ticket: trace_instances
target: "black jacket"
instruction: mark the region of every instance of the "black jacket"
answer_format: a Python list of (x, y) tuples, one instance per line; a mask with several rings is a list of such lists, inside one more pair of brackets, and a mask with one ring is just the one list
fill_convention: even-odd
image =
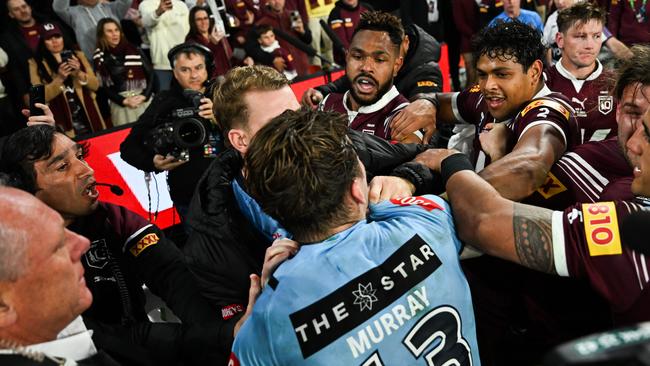
[[(121, 158), (131, 165), (146, 172), (157, 172), (153, 164), (154, 151), (144, 144), (150, 133), (156, 126), (171, 120), (170, 115), (173, 110), (192, 106), (191, 102), (184, 97), (182, 88), (174, 79), (169, 90), (157, 94), (149, 106), (134, 125), (130, 133), (120, 146)], [(176, 206), (188, 206), (196, 184), (203, 173), (208, 168), (214, 156), (204, 156), (204, 147), (202, 145), (189, 149), (190, 157), (188, 162), (168, 172), (167, 178), (172, 200)], [(212, 135), (216, 140), (217, 150), (221, 150), (223, 145), (221, 136), (216, 127), (212, 126)], [(211, 98), (211, 93), (206, 93), (207, 98)]]
[[(440, 58), (440, 45), (435, 39), (415, 24), (411, 24), (404, 29), (410, 40), (410, 45), (402, 67), (395, 78), (394, 83), (399, 92), (410, 100), (416, 100), (419, 93), (432, 93), (442, 91), (442, 75), (438, 63), (437, 63)], [(321, 92), (324, 96), (331, 93), (343, 93), (351, 87), (346, 77), (342, 77), (331, 83), (315, 88)]]
[[(250, 223), (241, 213), (233, 192), (232, 182), (239, 177), (242, 166), (242, 158), (236, 150), (227, 150), (214, 161), (199, 182), (189, 210), (189, 224), (193, 230), (183, 249), (187, 264), (196, 277), (204, 296), (213, 304), (221, 308), (223, 321), (230, 326), (242, 315), (248, 300), (248, 292), (250, 284), (249, 274), (261, 272), (265, 251), (271, 242)], [(422, 145), (408, 144), (391, 144), (384, 140), (375, 136), (351, 130), (349, 135), (354, 144), (360, 159), (366, 168), (368, 179), (375, 175), (386, 174), (398, 164), (412, 159), (426, 148)]]
[[(226, 329), (217, 319), (217, 309), (211, 306), (202, 296), (191, 273), (183, 261), (182, 254), (173, 242), (165, 238), (160, 230), (139, 216), (123, 207), (107, 203), (101, 203), (92, 214), (77, 219), (70, 225), (69, 229), (88, 238), (92, 243), (82, 259), (86, 282), (93, 296), (93, 304), (83, 314), (87, 328), (98, 332), (93, 337), (99, 347), (106, 350), (119, 361), (132, 359), (139, 347), (144, 348), (143, 359), (150, 357), (155, 360), (155, 364), (176, 364), (175, 360), (185, 360), (189, 364), (200, 364), (204, 361), (224, 361), (231, 348), (217, 346), (232, 338), (232, 328)], [(183, 324), (163, 323), (149, 323), (145, 313), (145, 295), (142, 288), (143, 284), (165, 301), (166, 305), (182, 320)]]

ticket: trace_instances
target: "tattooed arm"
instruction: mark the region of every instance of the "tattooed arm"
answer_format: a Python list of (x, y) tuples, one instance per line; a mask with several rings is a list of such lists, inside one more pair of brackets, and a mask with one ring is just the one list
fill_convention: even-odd
[(517, 203), (504, 198), (488, 183), (472, 171), (466, 170), (453, 174), (446, 184), (447, 192), (452, 208), (459, 236), (463, 241), (491, 255), (515, 262), (529, 268), (552, 274), (557, 274), (553, 258), (551, 219), (553, 211), (538, 207)]

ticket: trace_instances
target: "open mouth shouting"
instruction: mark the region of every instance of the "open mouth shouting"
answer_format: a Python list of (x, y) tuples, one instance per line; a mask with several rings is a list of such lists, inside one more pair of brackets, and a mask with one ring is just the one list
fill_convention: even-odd
[(94, 201), (98, 198), (99, 194), (99, 193), (96, 188), (96, 183), (94, 180), (85, 186), (85, 187), (82, 193), (85, 196), (89, 198)]
[(372, 94), (377, 91), (378, 85), (377, 81), (373, 78), (369, 76), (365, 75), (359, 75), (354, 80), (354, 84), (355, 88), (359, 94)]

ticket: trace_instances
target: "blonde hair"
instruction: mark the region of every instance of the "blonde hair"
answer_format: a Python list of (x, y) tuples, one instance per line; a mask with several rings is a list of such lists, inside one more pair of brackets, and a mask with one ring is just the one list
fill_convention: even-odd
[(271, 67), (259, 65), (250, 66), (233, 68), (227, 72), (223, 81), (213, 93), (213, 108), (214, 114), (224, 133), (236, 126), (241, 128), (247, 124), (249, 113), (244, 97), (247, 92), (255, 90), (260, 91), (269, 91), (278, 90), (290, 84), (284, 75)]

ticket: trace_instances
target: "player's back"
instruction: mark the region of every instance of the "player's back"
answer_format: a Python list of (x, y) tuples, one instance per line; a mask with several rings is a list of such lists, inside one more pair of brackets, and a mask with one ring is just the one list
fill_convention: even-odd
[(256, 304), (253, 314), (241, 329), (233, 346), (234, 358), (243, 365), (290, 365), (295, 364), (328, 365), (413, 365), (443, 364), (454, 359), (460, 365), (479, 365), (474, 319), (469, 288), (459, 265), (458, 253), (462, 247), (456, 236), (449, 207), (437, 197), (427, 196), (382, 203), (371, 207), (370, 222), (362, 221), (320, 243), (303, 245), (297, 255), (279, 268)]

